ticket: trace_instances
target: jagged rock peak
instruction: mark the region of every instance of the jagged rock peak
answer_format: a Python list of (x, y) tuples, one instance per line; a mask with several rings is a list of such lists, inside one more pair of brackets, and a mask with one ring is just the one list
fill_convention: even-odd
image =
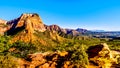
[(28, 32), (31, 30), (32, 30), (32, 34), (35, 30), (42, 32), (44, 32), (46, 30), (43, 23), (41, 19), (37, 13), (31, 13), (33, 14), (29, 13), (26, 13), (22, 14), (19, 18), (12, 20), (6, 23), (10, 25), (11, 25), (11, 29), (7, 32), (10, 34), (12, 30), (12, 34), (14, 31), (15, 33), (17, 29), (17, 31), (20, 29), (26, 29), (27, 33)]
[(23, 13), (22, 15), (21, 13), (21, 18), (32, 17), (34, 17), (36, 15), (38, 17), (40, 16), (36, 13)]
[(25, 13), (21, 15), (21, 20), (24, 20), (26, 26), (28, 26), (28, 23), (31, 23), (31, 27), (35, 30), (37, 30), (43, 32), (46, 30), (43, 23), (41, 19), (37, 13), (31, 13), (33, 14), (29, 13), (27, 14)]

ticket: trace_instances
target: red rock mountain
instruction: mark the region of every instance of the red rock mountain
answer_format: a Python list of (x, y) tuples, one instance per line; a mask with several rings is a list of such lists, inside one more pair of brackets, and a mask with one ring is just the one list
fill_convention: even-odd
[(49, 26), (45, 25), (46, 29), (50, 31), (55, 31), (59, 33), (59, 34), (62, 33), (66, 34), (67, 36), (69, 34), (73, 36), (77, 36), (81, 34), (82, 33), (86, 33), (88, 31), (85, 29), (80, 29), (82, 28), (74, 29), (64, 29), (62, 28), (57, 25), (51, 25)]
[[(29, 42), (37, 40), (42, 41), (40, 42), (45, 43), (43, 40), (42, 36), (41, 39), (37, 36), (34, 35), (36, 34), (40, 36), (39, 33), (41, 32), (43, 33), (47, 31), (49, 32), (47, 33), (46, 37), (51, 39), (54, 40), (60, 41), (64, 40), (62, 38), (67, 35), (69, 34), (73, 36), (75, 36), (79, 35), (82, 31), (81, 32), (74, 29), (65, 29), (61, 28), (57, 25), (51, 25), (49, 26), (44, 24), (38, 14), (34, 13), (32, 14), (22, 14), (20, 17), (13, 20), (9, 21), (0, 20), (0, 22), (2, 25), (2, 27), (0, 27), (0, 31), (2, 35), (6, 32), (9, 36), (10, 35), (14, 36), (12, 40), (14, 42), (20, 40), (25, 42)], [(63, 37), (60, 37), (61, 36)]]
[[(18, 41), (19, 40), (26, 42), (33, 42), (35, 43), (36, 41), (42, 43), (40, 44), (46, 45), (47, 42), (49, 45), (48, 41), (50, 42), (54, 42), (51, 40), (55, 40), (59, 41), (62, 40), (62, 37), (59, 36), (56, 31), (47, 31), (49, 32), (45, 31), (50, 29), (46, 29), (49, 28), (45, 26), (42, 21), (38, 14), (34, 13), (35, 14), (23, 14), (18, 18), (7, 22), (7, 26), (11, 27), (7, 30), (7, 34), (10, 35), (14, 36), (13, 37), (11, 41), (14, 42)], [(58, 29), (56, 28), (55, 28), (56, 30)], [(49, 27), (51, 27), (50, 25)], [(45, 35), (46, 34), (48, 35)]]
[(43, 45), (44, 44), (46, 43), (42, 40), (38, 39), (38, 37), (33, 34), (37, 31), (42, 32), (46, 31), (46, 30), (42, 21), (38, 14), (23, 14), (18, 18), (7, 22), (7, 24), (10, 28), (7, 32), (8, 35), (14, 35), (13, 40), (12, 38), (12, 42), (15, 42), (19, 40), (26, 42), (34, 42), (36, 40), (40, 41)]
[(42, 32), (44, 32), (46, 30), (43, 23), (38, 14), (23, 14), (18, 18), (7, 22), (7, 24), (11, 26), (10, 31), (9, 29), (8, 34), (13, 34), (15, 32), (25, 28), (26, 33), (34, 33), (35, 30)]
[(77, 30), (73, 29), (65, 29), (61, 28), (57, 25), (51, 25), (49, 26), (44, 24), (38, 14), (34, 13), (32, 14), (22, 14), (20, 17), (10, 21), (0, 20), (0, 26), (3, 26), (1, 27), (0, 28), (0, 34), (4, 35), (3, 34), (7, 31), (8, 36), (9, 35), (13, 35), (24, 29), (25, 29), (25, 32), (28, 33), (35, 33), (33, 32), (37, 31), (43, 32), (47, 30), (49, 31), (53, 31), (59, 33), (63, 33), (67, 35), (67, 34), (71, 34), (72, 36), (76, 36), (80, 34), (81, 33), (87, 32), (87, 30), (83, 29), (75, 29)]

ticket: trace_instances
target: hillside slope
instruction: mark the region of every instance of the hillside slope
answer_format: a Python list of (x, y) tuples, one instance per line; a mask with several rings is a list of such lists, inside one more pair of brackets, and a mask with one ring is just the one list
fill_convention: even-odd
[(54, 42), (51, 40), (61, 41), (65, 38), (60, 37), (56, 32), (47, 30), (44, 25), (44, 24), (39, 16), (40, 15), (33, 13), (35, 14), (23, 14), (18, 18), (7, 22), (7, 24), (10, 28), (7, 32), (7, 34), (12, 36), (13, 38), (12, 37), (11, 42), (22, 41), (26, 42), (30, 43), (28, 42), (35, 44), (40, 43), (38, 44), (47, 45), (51, 45), (49, 44)]

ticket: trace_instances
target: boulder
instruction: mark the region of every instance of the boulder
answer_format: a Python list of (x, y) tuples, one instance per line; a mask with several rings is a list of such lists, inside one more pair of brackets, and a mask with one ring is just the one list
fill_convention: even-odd
[[(99, 67), (106, 68), (112, 68), (110, 67), (114, 65), (113, 64), (117, 64), (117, 58), (115, 56), (119, 54), (119, 53), (114, 52), (114, 53), (111, 51), (106, 43), (102, 43), (102, 44), (94, 46), (89, 47), (87, 52), (89, 57), (90, 64), (92, 64)], [(114, 67), (115, 67), (116, 66), (114, 66)]]

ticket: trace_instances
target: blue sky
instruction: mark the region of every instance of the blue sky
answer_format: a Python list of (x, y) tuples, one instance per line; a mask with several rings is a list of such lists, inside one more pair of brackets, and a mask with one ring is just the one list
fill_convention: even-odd
[(0, 18), (3, 19), (7, 20), (11, 20), (18, 17), (23, 13), (38, 13), (42, 19), (45, 24), (49, 25), (56, 24), (60, 26), (60, 27), (67, 28), (74, 28), (72, 29), (79, 28), (84, 28), (90, 30), (101, 30), (116, 31), (120, 31), (120, 0), (1, 0), (0, 5)]

